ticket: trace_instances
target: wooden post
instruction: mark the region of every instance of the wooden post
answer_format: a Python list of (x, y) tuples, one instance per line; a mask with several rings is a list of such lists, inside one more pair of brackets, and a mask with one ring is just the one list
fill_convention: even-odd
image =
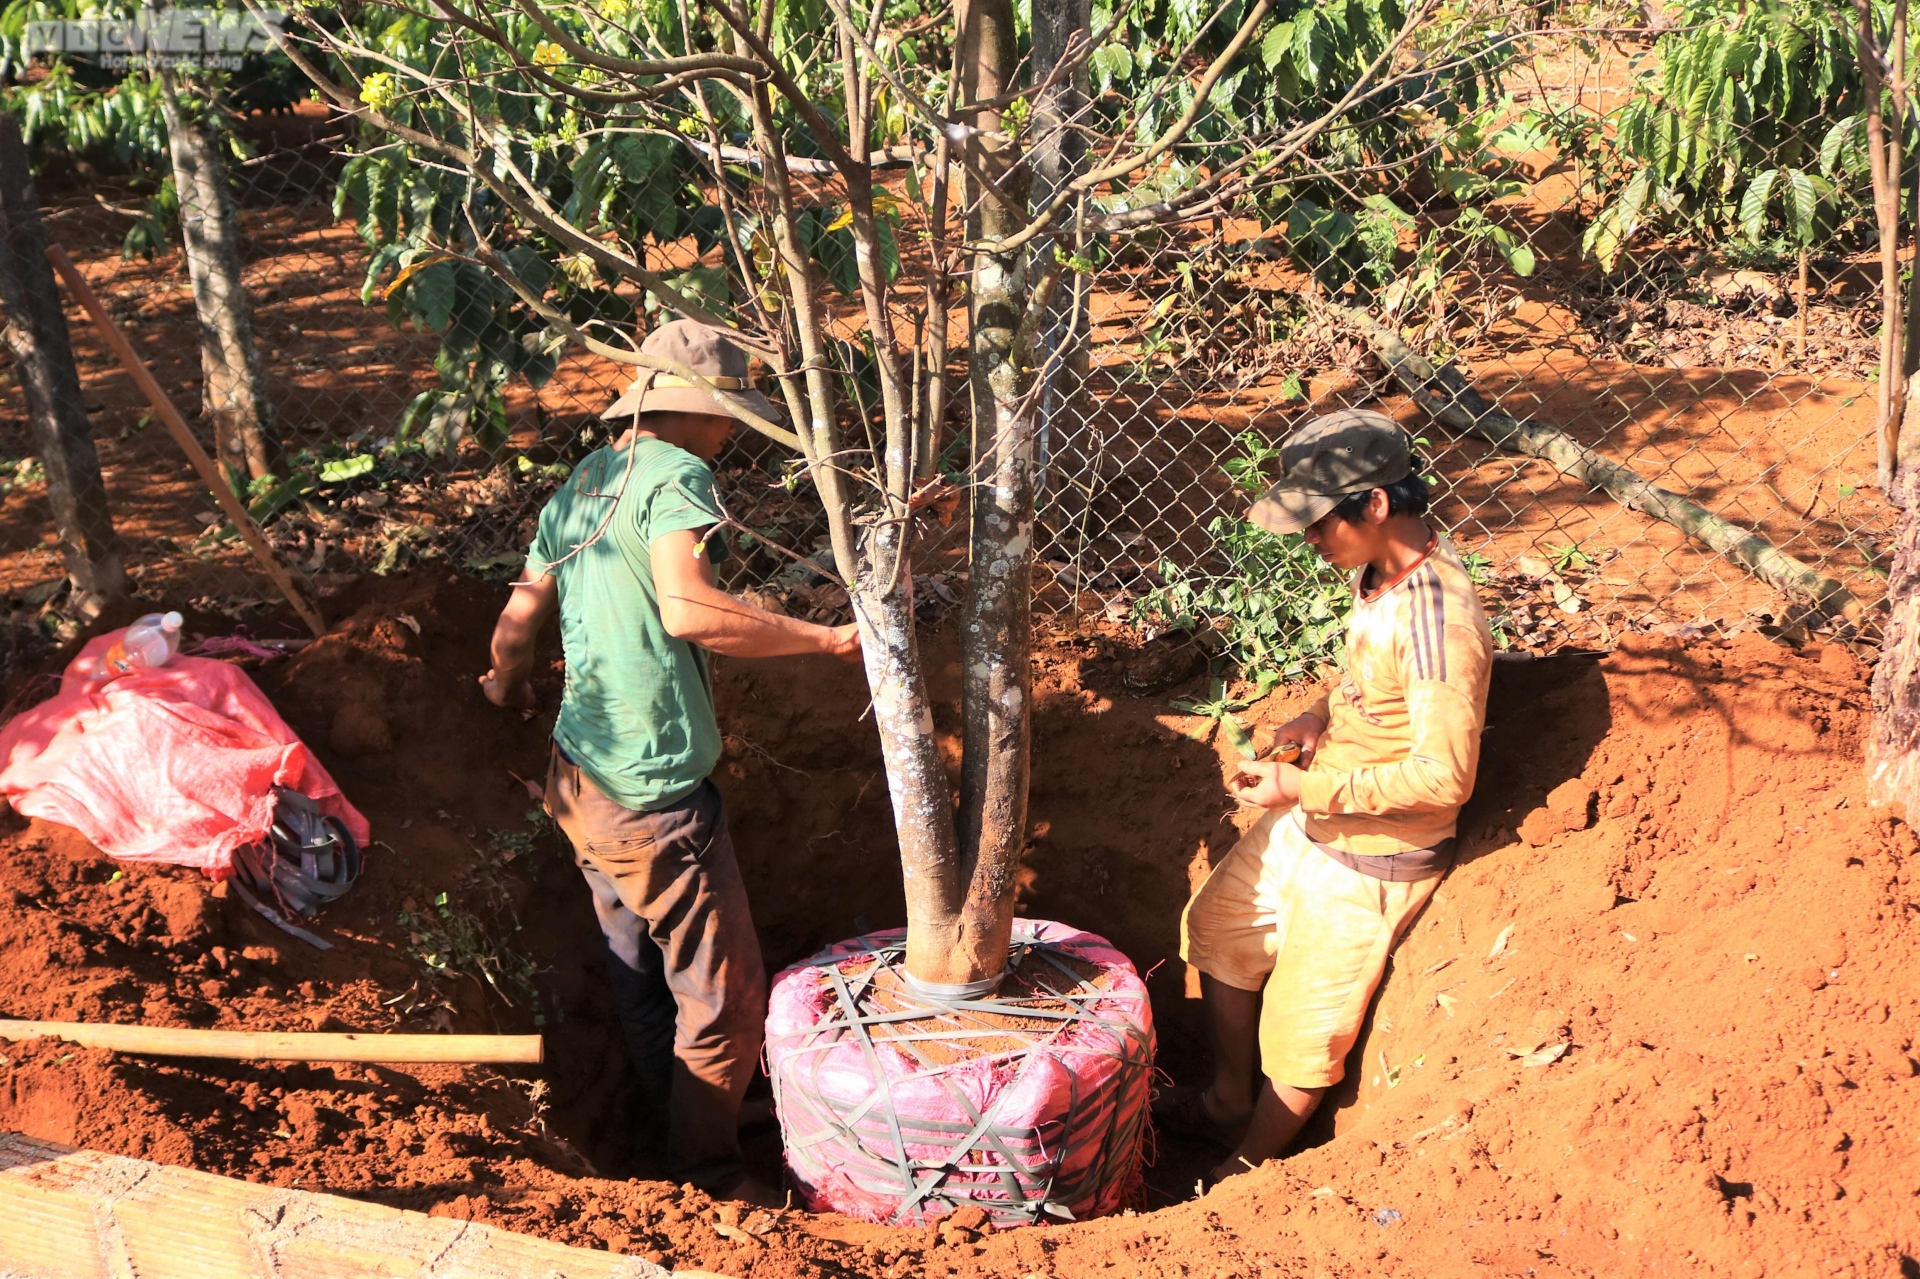
[(0, 113), (0, 310), (4, 310), (4, 336), (21, 383), (46, 476), (54, 523), (79, 612), (90, 617), (126, 591), (124, 551), (113, 525), (56, 282), (45, 257), (46, 243), (27, 153), (16, 118), (10, 113)]
[(314, 604), (307, 599), (276, 555), (243, 505), (172, 402), (113, 321), (83, 275), (60, 245), (48, 245), (46, 255), (88, 314), (101, 335), (146, 396), (152, 408), (192, 464), (249, 549), (297, 613), (317, 638), (327, 633), (327, 626)]

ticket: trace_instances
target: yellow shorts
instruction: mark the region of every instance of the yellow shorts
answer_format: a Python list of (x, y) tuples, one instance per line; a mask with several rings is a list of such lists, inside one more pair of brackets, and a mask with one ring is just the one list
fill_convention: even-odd
[(1439, 875), (1415, 882), (1387, 882), (1364, 875), (1327, 856), (1306, 837), (1296, 810), (1266, 813), (1241, 839), (1194, 894), (1183, 915), (1181, 957), (1204, 974), (1237, 989), (1264, 992), (1259, 1035), (1262, 1070), (1271, 1081), (1305, 1090), (1339, 1083), (1365, 1013), (1395, 942), (1441, 881)]

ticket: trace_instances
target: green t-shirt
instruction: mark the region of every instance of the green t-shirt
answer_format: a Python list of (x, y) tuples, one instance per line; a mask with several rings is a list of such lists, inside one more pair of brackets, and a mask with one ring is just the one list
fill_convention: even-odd
[(528, 567), (557, 578), (567, 680), (553, 735), (562, 749), (605, 794), (627, 808), (645, 811), (667, 807), (699, 786), (719, 759), (722, 747), (703, 650), (668, 634), (662, 623), (650, 564), (650, 545), (666, 534), (720, 523), (710, 469), (686, 450), (651, 437), (639, 437), (629, 452), (606, 446), (584, 460), (542, 510)]

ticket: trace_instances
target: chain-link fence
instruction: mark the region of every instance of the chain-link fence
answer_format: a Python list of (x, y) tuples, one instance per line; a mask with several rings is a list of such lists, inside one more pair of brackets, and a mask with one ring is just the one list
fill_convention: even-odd
[[(1635, 164), (1612, 149), (1621, 113), (1646, 92), (1651, 32), (1545, 42), (1504, 72), (1506, 97), (1482, 107), (1459, 165), (1388, 191), (1330, 181), (1321, 194), (1083, 247), (1089, 266), (1067, 277), (1081, 315), (1066, 338), (1078, 348), (1045, 404), (1038, 607), (1057, 618), (1145, 636), (1171, 631), (1211, 636), (1242, 658), (1303, 670), (1320, 657), (1339, 589), (1295, 549), (1250, 532), (1239, 519), (1292, 426), (1332, 407), (1378, 407), (1415, 432), (1434, 484), (1434, 508), (1482, 584), (1502, 645), (1514, 648), (1606, 647), (1625, 631), (1660, 626), (1800, 626), (1804, 611), (1691, 531), (1628, 506), (1578, 468), (1490, 442), (1428, 415), (1379, 348), (1382, 331), (1534, 433), (1549, 432), (1764, 539), (1868, 603), (1877, 598), (1891, 516), (1875, 483), (1878, 273), (1862, 235), (1828, 217), (1812, 246), (1648, 224), (1623, 249), (1596, 242), (1592, 227), (1617, 212)], [(567, 350), (542, 386), (510, 378), (499, 402), (448, 406), (439, 335), (390, 322), (349, 202), (335, 203), (352, 129), (316, 102), (238, 121), (245, 158), (230, 173), (245, 235), (243, 279), (285, 458), (249, 495), (277, 552), (326, 607), (354, 579), (426, 566), (503, 581), (518, 570), (539, 508), (573, 462), (609, 437), (598, 416), (624, 378), (612, 363)], [(85, 316), (69, 308), (85, 395), (136, 597), (244, 619), (278, 607), (273, 590)], [(165, 390), (193, 417), (203, 392), (196, 309), (180, 252), (122, 256), (131, 229), (150, 224), (157, 177), (79, 168), (40, 176), (48, 236), (68, 247)], [(739, 438), (719, 466), (730, 517), (756, 534), (736, 537), (730, 583), (794, 613), (826, 617), (846, 598), (800, 553), (824, 563), (824, 523), (794, 462), (757, 437)], [(9, 537), (0, 576), (16, 624), (57, 604), (61, 581), (16, 378), (0, 394), (0, 513)], [(954, 535), (922, 560), (928, 607), (955, 599), (966, 567)], [(691, 241), (646, 247), (655, 270), (698, 269)], [(955, 394), (949, 430), (964, 440), (965, 394)]]

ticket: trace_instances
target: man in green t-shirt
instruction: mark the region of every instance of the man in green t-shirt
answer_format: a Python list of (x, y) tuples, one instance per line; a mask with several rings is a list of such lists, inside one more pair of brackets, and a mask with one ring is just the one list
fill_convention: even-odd
[[(674, 1175), (718, 1196), (760, 1199), (770, 1194), (742, 1174), (737, 1128), (740, 1103), (762, 1045), (767, 979), (719, 795), (707, 777), (722, 752), (708, 672), (708, 653), (756, 658), (815, 653), (858, 661), (861, 646), (855, 626), (824, 627), (752, 608), (716, 588), (712, 560), (725, 543), (711, 532), (722, 520), (709, 467), (736, 421), (705, 389), (677, 376), (646, 372), (603, 416), (633, 423), (616, 442), (586, 458), (542, 511), (528, 563), (492, 635), (492, 669), (479, 681), (487, 697), (502, 707), (530, 708), (534, 637), (557, 608), (567, 670), (546, 791), (546, 806), (573, 844), (607, 943), (609, 977), (637, 1072), (643, 1122), (655, 1135), (664, 1126)], [(746, 356), (717, 332), (691, 321), (674, 321), (649, 334), (641, 350), (690, 370), (762, 418), (776, 418), (778, 410), (748, 384)]]

